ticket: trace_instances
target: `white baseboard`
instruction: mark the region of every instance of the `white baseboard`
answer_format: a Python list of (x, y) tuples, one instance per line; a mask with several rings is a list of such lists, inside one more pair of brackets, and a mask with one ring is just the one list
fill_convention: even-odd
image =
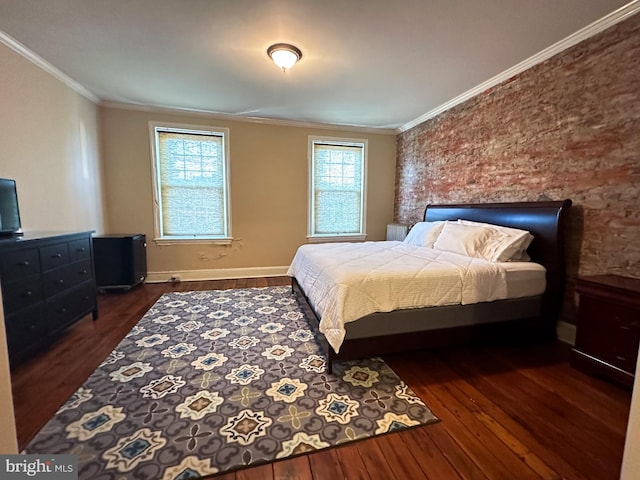
[(228, 269), (193, 270), (181, 271), (164, 271), (148, 272), (146, 283), (159, 283), (168, 282), (175, 278), (181, 281), (198, 281), (228, 279), (265, 277), (285, 276), (289, 266), (273, 266), (271, 267), (256, 267)]
[(571, 345), (575, 345), (576, 330), (576, 326), (562, 321), (558, 321), (556, 331), (558, 340)]

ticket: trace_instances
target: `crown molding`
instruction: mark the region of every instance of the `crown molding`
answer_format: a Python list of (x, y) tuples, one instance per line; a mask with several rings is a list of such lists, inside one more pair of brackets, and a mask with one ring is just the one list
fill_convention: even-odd
[(280, 119), (265, 117), (256, 117), (223, 113), (214, 111), (153, 105), (123, 102), (109, 101), (102, 101), (98, 104), (103, 107), (145, 112), (177, 115), (181, 114), (185, 114), (236, 122), (253, 123), (280, 126), (315, 129), (344, 131), (375, 134), (388, 134), (397, 135), (400, 131), (395, 128), (384, 128), (372, 127), (344, 124), (329, 124), (317, 122), (311, 122)]
[(47, 61), (35, 53), (12, 37), (0, 29), (0, 42), (52, 76), (79, 94), (83, 96), (92, 102), (98, 104), (101, 100), (84, 86), (77, 82)]
[(171, 114), (190, 114), (231, 121), (254, 123), (283, 126), (315, 129), (349, 131), (353, 132), (383, 134), (391, 134), (395, 135), (399, 132), (396, 128), (382, 128), (343, 124), (330, 124), (258, 117), (246, 116), (203, 110), (161, 106), (111, 101), (103, 101), (84, 86), (77, 82), (14, 38), (0, 30), (0, 42), (52, 76), (57, 79), (76, 92), (94, 103), (104, 107)]
[(104, 107), (173, 114), (189, 114), (234, 121), (293, 127), (381, 134), (397, 134), (408, 130), (460, 104), (526, 70), (630, 17), (640, 11), (640, 0), (634, 0), (629, 3), (571, 35), (497, 75), (454, 98), (397, 128), (381, 128), (343, 124), (330, 124), (228, 114), (214, 111), (136, 104), (121, 102), (103, 101), (89, 90), (6, 33), (0, 30), (0, 42), (8, 47), (92, 102)]
[(398, 129), (400, 133), (408, 130), (460, 104), (524, 71), (585, 40), (619, 23), (640, 11), (640, 0), (634, 0), (629, 3), (543, 50), (499, 74), (411, 121), (403, 125)]

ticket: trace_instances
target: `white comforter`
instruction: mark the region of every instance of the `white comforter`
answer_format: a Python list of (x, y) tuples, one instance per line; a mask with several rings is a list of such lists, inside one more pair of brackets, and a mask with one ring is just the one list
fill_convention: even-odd
[(483, 260), (395, 241), (379, 242), (310, 244), (299, 247), (287, 274), (296, 278), (320, 318), (320, 332), (324, 334), (334, 350), (338, 353), (345, 335), (345, 323), (375, 312), (387, 312), (399, 309), (458, 304), (466, 304), (503, 299), (507, 296), (506, 277), (504, 269), (497, 264)]

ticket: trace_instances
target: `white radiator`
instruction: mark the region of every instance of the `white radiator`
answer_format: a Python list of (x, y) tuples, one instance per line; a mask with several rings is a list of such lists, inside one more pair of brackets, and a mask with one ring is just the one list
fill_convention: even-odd
[(387, 227), (386, 241), (403, 241), (407, 234), (409, 229), (409, 225), (403, 224), (388, 224)]

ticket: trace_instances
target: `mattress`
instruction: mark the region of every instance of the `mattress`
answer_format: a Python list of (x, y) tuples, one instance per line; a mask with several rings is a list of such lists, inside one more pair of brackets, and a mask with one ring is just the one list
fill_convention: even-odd
[(399, 242), (366, 242), (362, 243), (335, 243), (305, 245), (299, 248), (288, 271), (289, 276), (295, 277), (320, 319), (320, 330), (337, 353), (345, 335), (345, 325), (371, 313), (416, 308), (451, 305), (462, 305), (541, 294), (544, 289), (545, 270), (542, 266), (529, 262), (497, 263)]
[(502, 262), (498, 264), (504, 269), (506, 276), (507, 293), (506, 298), (512, 299), (540, 295), (545, 292), (546, 284), (546, 269), (541, 265), (534, 262)]

